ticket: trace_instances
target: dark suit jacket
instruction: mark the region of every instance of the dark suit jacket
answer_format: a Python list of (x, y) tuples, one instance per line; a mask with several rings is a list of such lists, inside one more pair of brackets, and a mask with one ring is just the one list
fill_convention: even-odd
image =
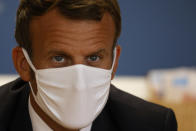
[[(172, 110), (164, 107), (147, 102), (143, 100), (120, 90), (111, 85), (110, 95), (106, 105), (100, 115), (96, 119), (93, 123), (91, 131), (177, 131), (177, 124), (175, 116)], [(32, 131), (32, 126), (31, 121), (28, 110), (28, 98), (30, 90), (28, 83), (23, 81), (19, 77), (19, 79), (7, 84), (0, 87), (0, 131)]]

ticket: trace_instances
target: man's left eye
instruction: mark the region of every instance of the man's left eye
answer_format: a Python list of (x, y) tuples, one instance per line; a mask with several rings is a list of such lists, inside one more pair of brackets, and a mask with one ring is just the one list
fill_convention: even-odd
[(96, 55), (93, 55), (88, 57), (88, 61), (92, 62), (96, 62), (100, 60), (100, 57)]

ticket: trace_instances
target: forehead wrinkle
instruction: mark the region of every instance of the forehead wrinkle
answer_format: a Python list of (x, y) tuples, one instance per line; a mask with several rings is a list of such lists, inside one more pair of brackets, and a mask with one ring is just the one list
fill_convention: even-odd
[[(107, 33), (101, 30), (97, 30), (95, 29), (89, 32), (89, 31), (78, 32), (63, 30), (64, 29), (59, 29), (53, 28), (55, 29), (48, 30), (48, 32), (53, 32), (51, 33), (46, 33), (48, 36), (48, 38), (53, 39), (51, 38), (62, 40), (73, 42), (80, 42), (101, 41), (105, 40), (105, 38), (108, 38)], [(87, 34), (88, 32), (88, 35), (83, 35), (86, 34)]]
[(77, 42), (77, 41), (75, 42), (67, 40), (66, 42), (63, 40), (53, 40), (47, 41), (47, 48), (56, 48), (56, 49), (58, 48), (63, 49), (63, 48), (67, 50), (70, 50), (74, 52), (73, 50), (77, 50), (82, 48), (77, 48), (81, 46), (81, 44), (86, 47), (84, 49), (86, 52), (87, 48), (90, 49), (95, 49), (100, 47), (104, 47), (103, 46), (104, 41), (103, 40), (99, 40), (99, 39), (95, 41), (81, 42)]
[[(108, 33), (115, 32), (111, 27), (107, 26), (108, 24), (106, 20), (108, 20), (107, 16), (105, 19), (100, 22), (89, 20), (72, 20), (63, 18), (63, 21), (57, 21), (57, 23), (45, 24), (44, 22), (43, 27), (46, 26), (48, 26), (45, 28), (47, 32), (52, 32), (57, 33), (55, 34), (62, 33), (64, 38), (65, 34), (67, 38), (72, 39), (72, 38), (81, 40), (82, 39), (87, 40), (84, 38), (90, 34), (91, 35), (102, 35), (101, 37), (108, 35)], [(56, 25), (65, 25), (64, 28), (59, 27)], [(73, 28), (66, 28), (67, 25), (69, 25)], [(84, 34), (88, 34), (88, 35), (84, 35)], [(74, 36), (76, 37), (73, 37)]]
[(50, 52), (64, 52), (64, 54), (71, 56), (69, 57), (79, 54), (88, 55), (95, 52), (99, 51), (100, 49), (104, 49), (105, 51), (105, 47), (104, 47), (97, 43), (92, 45), (85, 48), (79, 48), (76, 46), (72, 46), (71, 44), (67, 45), (65, 45), (62, 43), (59, 43), (55, 44), (48, 44), (47, 48), (48, 47), (46, 50), (47, 54), (44, 55), (48, 56), (46, 55)]

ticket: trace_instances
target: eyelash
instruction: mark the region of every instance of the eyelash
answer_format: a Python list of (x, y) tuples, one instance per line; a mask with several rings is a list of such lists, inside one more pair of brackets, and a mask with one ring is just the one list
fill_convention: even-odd
[[(87, 59), (87, 60), (91, 58), (89, 57), (94, 57), (95, 56), (99, 58), (97, 59), (101, 60), (103, 57), (100, 55), (90, 55), (92, 56), (88, 56)], [(90, 61), (93, 62), (98, 62), (96, 61)]]
[[(64, 59), (65, 62), (65, 57), (64, 56), (58, 55), (57, 56), (53, 56), (52, 59), (52, 60), (56, 62), (56, 63), (59, 62), (57, 59), (54, 58), (61, 57), (63, 59)], [(60, 63), (61, 63), (61, 62), (60, 61)]]

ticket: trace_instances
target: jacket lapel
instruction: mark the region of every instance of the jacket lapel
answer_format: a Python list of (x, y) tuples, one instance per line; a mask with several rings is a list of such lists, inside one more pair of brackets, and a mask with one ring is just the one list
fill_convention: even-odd
[(112, 119), (112, 115), (110, 109), (110, 96), (107, 102), (107, 103), (104, 108), (100, 114), (95, 120), (93, 123), (91, 130), (92, 131), (119, 131), (117, 125), (116, 125), (114, 120)]

